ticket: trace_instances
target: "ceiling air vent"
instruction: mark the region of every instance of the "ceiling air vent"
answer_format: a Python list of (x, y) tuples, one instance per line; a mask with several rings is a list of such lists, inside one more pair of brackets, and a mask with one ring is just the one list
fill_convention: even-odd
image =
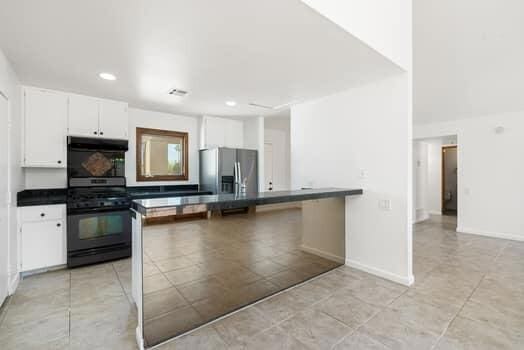
[(297, 103), (297, 101), (292, 101), (284, 104), (273, 106), (265, 105), (252, 102), (248, 104), (251, 106), (265, 109), (276, 110), (277, 110), (285, 108)]
[(188, 94), (188, 92), (184, 90), (174, 88), (176, 89), (172, 89), (169, 93), (170, 95), (181, 96), (183, 97), (184, 96)]

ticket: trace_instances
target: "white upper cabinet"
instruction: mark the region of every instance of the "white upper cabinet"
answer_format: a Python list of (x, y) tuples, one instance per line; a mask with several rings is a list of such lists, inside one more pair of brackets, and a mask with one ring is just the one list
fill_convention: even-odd
[(94, 137), (98, 135), (99, 127), (99, 100), (95, 98), (77, 95), (69, 95), (69, 108), (68, 131), (68, 135), (83, 136), (89, 136)]
[(68, 95), (61, 93), (44, 89), (30, 88), (24, 88), (23, 92), (24, 98), (23, 108), (24, 114), (24, 144), (23, 142), (24, 156), (21, 164), (26, 167), (49, 167), (62, 168), (66, 167), (66, 146), (68, 103)]
[(120, 139), (128, 139), (128, 107), (127, 103), (77, 95), (70, 95), (69, 116), (69, 135), (91, 137), (98, 137)]
[(241, 121), (224, 118), (204, 116), (202, 120), (201, 131), (202, 138), (201, 143), (201, 148), (223, 147), (236, 148), (242, 148), (244, 143), (243, 126), (243, 122)]
[(128, 107), (127, 103), (107, 100), (100, 100), (99, 127), (99, 135), (106, 138), (123, 139), (128, 139)]

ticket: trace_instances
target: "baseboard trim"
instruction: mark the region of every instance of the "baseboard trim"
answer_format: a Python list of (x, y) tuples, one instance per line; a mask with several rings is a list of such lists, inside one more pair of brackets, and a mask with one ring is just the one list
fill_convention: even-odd
[(9, 295), (13, 295), (15, 292), (19, 284), (20, 280), (20, 273), (15, 273), (11, 278), (9, 283), (8, 292)]
[(524, 236), (520, 235), (506, 233), (485, 231), (476, 229), (475, 229), (464, 227), (457, 227), (456, 230), (457, 232), (462, 233), (477, 235), (495, 238), (505, 239), (509, 240), (520, 241), (524, 241)]
[(345, 263), (346, 265), (356, 269), (361, 270), (366, 272), (377, 276), (403, 285), (410, 286), (414, 283), (414, 275), (406, 276), (402, 276), (380, 269), (364, 264), (358, 262), (350, 259), (347, 259)]
[(312, 254), (317, 255), (329, 260), (334, 261), (338, 263), (343, 264), (345, 263), (345, 258), (340, 256), (335, 255), (318, 249), (303, 245), (299, 247), (304, 251)]
[(442, 212), (440, 211), (428, 211), (427, 213), (430, 215), (436, 215), (441, 216), (442, 214)]
[(427, 220), (430, 218), (428, 213), (425, 213), (427, 214), (422, 217), (418, 219), (415, 219), (413, 222), (413, 224), (419, 223)]

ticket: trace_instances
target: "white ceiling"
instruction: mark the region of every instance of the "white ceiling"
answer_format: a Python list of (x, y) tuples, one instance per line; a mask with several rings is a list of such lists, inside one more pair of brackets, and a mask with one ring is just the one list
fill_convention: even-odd
[(414, 11), (414, 120), (418, 123), (434, 122), (521, 110), (524, 110), (524, 0), (438, 0), (413, 0)]
[[(18, 0), (3, 1), (0, 16), (0, 46), (12, 63), (22, 82), (26, 84), (127, 101), (134, 107), (184, 114), (201, 115), (243, 116), (273, 114), (275, 110), (268, 110), (247, 106), (249, 102), (273, 106), (328, 95), (397, 71), (395, 66), (342, 29), (297, 0), (193, 0), (189, 1), (173, 0), (156, 1), (136, 0), (92, 0), (88, 1), (50, 0), (42, 1)], [(119, 78), (114, 83), (98, 79), (98, 72), (112, 72)], [(188, 96), (181, 98), (168, 95), (168, 91), (175, 87), (189, 91)], [(236, 100), (239, 105), (234, 108), (225, 106), (225, 100)]]

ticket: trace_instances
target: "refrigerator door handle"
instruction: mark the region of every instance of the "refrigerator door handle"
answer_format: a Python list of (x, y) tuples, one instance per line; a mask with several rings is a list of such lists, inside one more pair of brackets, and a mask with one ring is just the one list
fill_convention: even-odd
[(234, 165), (234, 180), (235, 184), (238, 184), (239, 182), (239, 175), (238, 162), (235, 162)]
[(241, 169), (240, 162), (237, 162), (238, 166), (238, 170), (239, 184), (242, 184), (243, 182)]

